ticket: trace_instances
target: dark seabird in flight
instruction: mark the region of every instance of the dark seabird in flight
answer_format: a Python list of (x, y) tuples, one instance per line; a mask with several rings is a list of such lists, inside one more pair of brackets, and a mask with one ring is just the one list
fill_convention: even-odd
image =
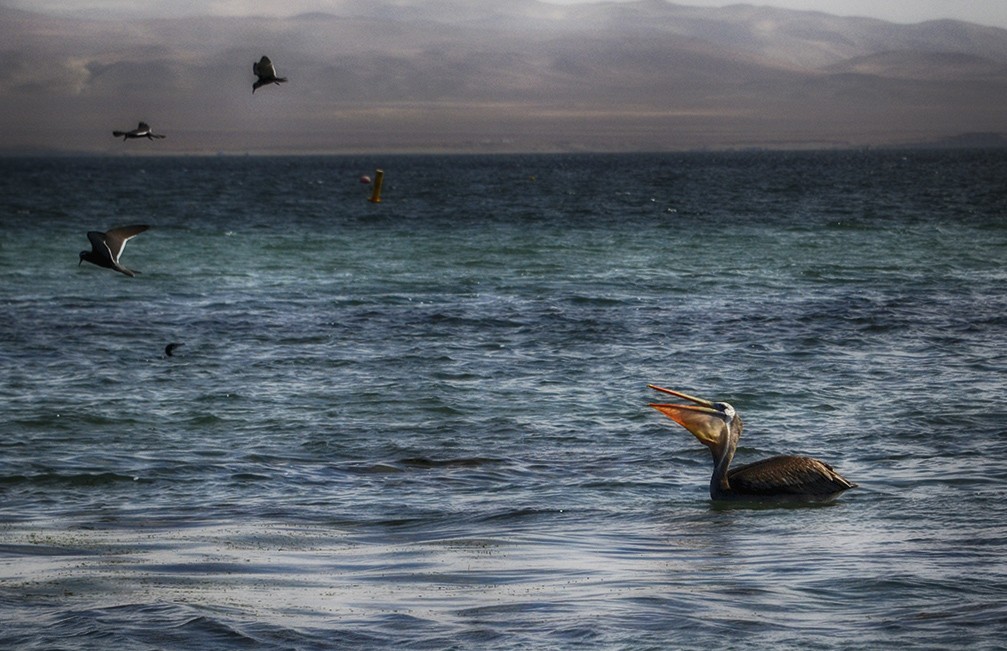
[(270, 84), (278, 84), (287, 82), (287, 78), (283, 77), (277, 77), (275, 68), (270, 59), (266, 56), (262, 56), (258, 62), (253, 62), (253, 73), (257, 76), (257, 80), (253, 84), (253, 93), (262, 86)]
[(125, 142), (126, 139), (138, 138), (161, 139), (167, 137), (164, 135), (152, 133), (148, 124), (140, 121), (136, 129), (127, 132), (115, 130), (112, 134), (117, 137), (121, 136)]
[(131, 225), (112, 229), (104, 233), (96, 231), (87, 232), (87, 236), (91, 243), (92, 251), (81, 251), (79, 255), (80, 261), (78, 267), (84, 261), (103, 267), (113, 269), (131, 277), (138, 273), (120, 265), (119, 258), (128, 240), (149, 228), (149, 225)]
[(173, 353), (176, 348), (184, 345), (184, 343), (178, 342), (172, 342), (167, 345), (164, 350), (166, 356), (170, 357), (173, 356)]

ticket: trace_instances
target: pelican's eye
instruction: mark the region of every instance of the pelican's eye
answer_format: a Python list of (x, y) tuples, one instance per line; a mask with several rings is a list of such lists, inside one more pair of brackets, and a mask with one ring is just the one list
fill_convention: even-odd
[(728, 420), (732, 419), (736, 414), (735, 410), (731, 404), (723, 402), (716, 402), (718, 403), (713, 403), (713, 407), (724, 415), (725, 419)]

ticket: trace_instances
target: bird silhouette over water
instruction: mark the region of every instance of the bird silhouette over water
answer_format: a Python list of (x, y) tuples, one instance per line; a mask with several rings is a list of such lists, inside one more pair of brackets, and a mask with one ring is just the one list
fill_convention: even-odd
[(166, 356), (169, 357), (173, 356), (175, 349), (185, 344), (181, 342), (173, 342), (168, 344), (167, 344), (164, 350)]
[(90, 231), (87, 236), (93, 246), (91, 251), (81, 251), (79, 255), (79, 265), (86, 261), (101, 267), (109, 268), (132, 277), (138, 272), (126, 268), (119, 263), (119, 259), (128, 240), (149, 228), (149, 225), (133, 225), (110, 229), (106, 232)]
[(277, 77), (275, 68), (270, 59), (266, 56), (262, 56), (258, 62), (253, 62), (253, 73), (257, 76), (257, 80), (253, 83), (252, 92), (265, 85), (272, 84), (278, 84), (287, 82), (287, 78), (283, 77)]
[(117, 137), (121, 136), (124, 141), (128, 139), (143, 138), (145, 137), (151, 140), (156, 139), (162, 139), (166, 137), (165, 135), (157, 134), (152, 133), (148, 124), (144, 122), (139, 122), (138, 127), (130, 131), (125, 131), (113, 130), (113, 136)]

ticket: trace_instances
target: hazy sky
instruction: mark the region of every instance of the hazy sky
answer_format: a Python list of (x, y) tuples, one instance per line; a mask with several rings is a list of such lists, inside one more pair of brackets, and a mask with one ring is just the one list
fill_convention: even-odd
[[(958, 137), (1007, 138), (1007, 30), (923, 22), (946, 17), (1007, 29), (1007, 1), (933, 0), (765, 0), (782, 11), (713, 10), (733, 3), (723, 0), (702, 0), (664, 5), (648, 0), (629, 7), (594, 1), (598, 6), (572, 11), (521, 0), (285, 0), (281, 3), (215, 0), (0, 0), (0, 8), (16, 7), (36, 13), (2, 12), (0, 41), (5, 47), (5, 65), (0, 68), (0, 121), (17, 127), (0, 131), (0, 152), (256, 153), (394, 151), (611, 151), (737, 147), (875, 146), (948, 141)], [(290, 83), (252, 93), (252, 62), (267, 53)], [(142, 120), (167, 140), (122, 142), (111, 131), (133, 129)], [(835, 14), (886, 19), (903, 25), (839, 18)], [(556, 4), (587, 4), (591, 0), (548, 0)], [(325, 11), (330, 17), (300, 15)]]
[[(1007, 28), (1007, 2), (1000, 0), (770, 0), (749, 2), (745, 4), (765, 5), (792, 9), (817, 11), (846, 16), (866, 16), (904, 23), (914, 23), (936, 19), (949, 18)], [(717, 7), (733, 4), (719, 0), (694, 0), (680, 4)]]
[[(845, 16), (864, 16), (905, 23), (914, 23), (935, 19), (950, 18), (1007, 28), (1007, 2), (1000, 0), (773, 0), (759, 1), (755, 0), (744, 4), (772, 6), (792, 9), (818, 11)], [(678, 3), (699, 6), (721, 7), (733, 3), (720, 0), (692, 0)]]
[[(338, 0), (286, 0), (282, 3), (247, 0), (106, 0), (9, 0), (0, 4), (36, 11), (93, 15), (94, 12), (135, 16), (173, 16), (199, 14), (238, 15), (285, 15), (303, 12), (324, 10), (345, 3)], [(794, 9), (820, 11), (837, 15), (873, 17), (896, 22), (913, 23), (936, 19), (950, 18), (1007, 28), (1007, 1), (994, 0), (756, 0), (745, 4), (773, 6)], [(741, 3), (722, 0), (690, 0), (675, 4), (715, 7)], [(595, 0), (545, 0), (558, 4), (571, 4), (600, 1)], [(494, 4), (505, 0), (469, 0), (473, 3), (489, 2)]]

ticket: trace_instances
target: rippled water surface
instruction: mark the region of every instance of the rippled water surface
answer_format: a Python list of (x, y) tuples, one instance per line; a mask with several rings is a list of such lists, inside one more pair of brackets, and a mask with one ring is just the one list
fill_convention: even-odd
[[(1007, 411), (1003, 406), (1007, 360), (1007, 154), (996, 152), (836, 152), (514, 157), (8, 159), (0, 163), (0, 620), (0, 647), (13, 649), (666, 648), (998, 648), (1007, 625)], [(738, 463), (786, 452), (816, 455), (860, 485), (830, 505), (781, 508), (711, 503), (709, 453), (686, 431), (647, 407), (650, 382), (733, 403), (746, 420)], [(122, 262), (142, 273), (133, 279), (77, 260), (88, 232), (133, 222), (152, 225), (126, 247)], [(374, 205), (358, 176), (385, 169), (384, 201)], [(168, 342), (184, 342), (170, 358), (162, 352)]]

